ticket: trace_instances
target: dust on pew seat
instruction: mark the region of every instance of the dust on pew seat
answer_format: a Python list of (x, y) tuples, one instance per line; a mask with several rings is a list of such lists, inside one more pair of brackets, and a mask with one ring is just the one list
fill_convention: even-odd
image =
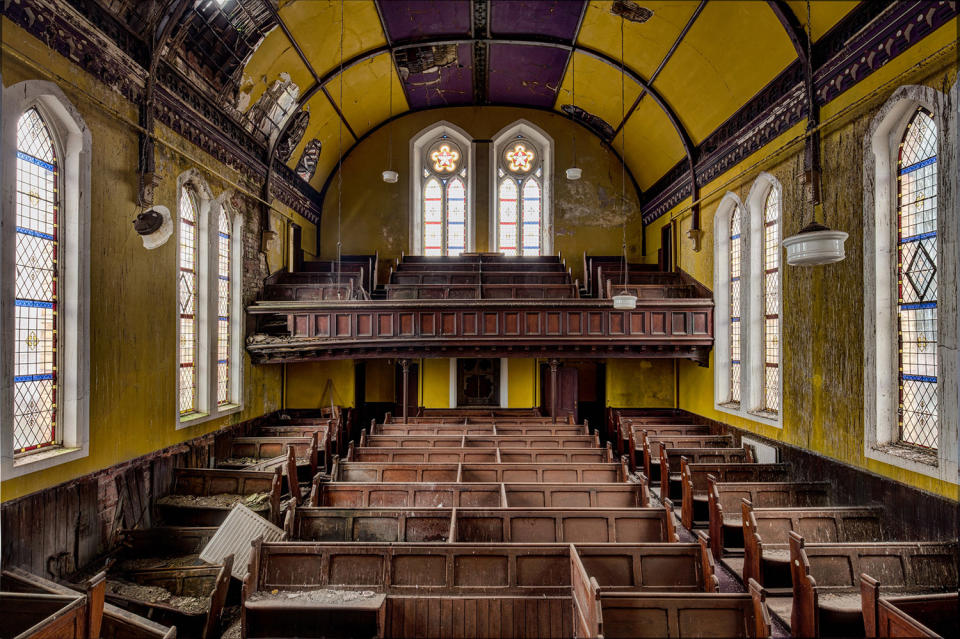
[(251, 594), (247, 597), (247, 602), (268, 601), (288, 601), (294, 604), (302, 604), (310, 606), (319, 605), (334, 607), (380, 607), (386, 595), (372, 591), (325, 589), (303, 590), (285, 590), (281, 591), (276, 589), (268, 592), (258, 591)]
[(189, 495), (173, 494), (165, 496), (157, 500), (157, 505), (180, 507), (210, 507), (229, 508), (238, 503), (242, 503), (253, 511), (265, 511), (269, 509), (269, 492), (262, 492), (248, 495), (243, 495), (224, 493), (213, 495)]
[(106, 589), (107, 595), (115, 595), (142, 602), (153, 604), (164, 604), (175, 608), (186, 614), (197, 614), (209, 612), (210, 607), (210, 601), (209, 597), (178, 596), (159, 586), (145, 586), (117, 579), (108, 579)]

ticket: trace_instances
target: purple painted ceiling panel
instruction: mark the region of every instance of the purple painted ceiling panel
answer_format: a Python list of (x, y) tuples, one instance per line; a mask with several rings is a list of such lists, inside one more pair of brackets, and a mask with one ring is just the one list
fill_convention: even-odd
[(469, 0), (444, 0), (440, 2), (433, 0), (379, 0), (378, 4), (390, 41), (414, 39), (430, 36), (469, 36), (471, 31), (471, 13)]
[(473, 61), (471, 44), (461, 44), (456, 46), (455, 57), (452, 52), (453, 45), (445, 45), (401, 50), (396, 53), (397, 65), (404, 80), (404, 84), (409, 105), (412, 109), (436, 106), (473, 103)]
[(530, 45), (504, 44), (494, 44), (490, 46), (489, 59), (489, 70), (488, 93), (489, 100), (494, 103), (529, 104), (539, 106), (552, 107), (555, 100), (556, 93), (566, 62), (568, 54), (566, 50), (554, 47)]
[(574, 39), (584, 4), (582, 0), (492, 0), (491, 5), (490, 30), (493, 35), (535, 34), (554, 37), (569, 41)]

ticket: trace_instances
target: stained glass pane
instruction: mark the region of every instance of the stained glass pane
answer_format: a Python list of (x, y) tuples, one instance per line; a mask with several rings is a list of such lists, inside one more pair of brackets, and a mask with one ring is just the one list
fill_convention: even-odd
[(443, 235), (442, 231), (443, 223), (443, 191), (440, 181), (436, 178), (430, 178), (426, 183), (423, 190), (423, 212), (424, 254), (438, 256), (443, 255)]
[(178, 288), (180, 327), (179, 362), (180, 374), (179, 397), (179, 408), (181, 415), (197, 411), (197, 402), (196, 365), (199, 333), (198, 328), (197, 297), (199, 289), (197, 268), (199, 260), (196, 223), (198, 216), (194, 195), (188, 188), (182, 188), (180, 202), (179, 245), (180, 251)]
[(44, 121), (37, 110), (30, 108), (19, 118), (18, 125), (16, 175), (16, 223), (14, 324), (14, 454), (21, 453), (58, 443), (59, 434), (57, 427), (57, 390), (58, 270), (59, 228), (57, 160), (52, 138)]
[(899, 149), (898, 176), (898, 352), (899, 374), (899, 434), (902, 442), (932, 449), (939, 446), (938, 382), (938, 206), (937, 201), (938, 191), (937, 132), (936, 125), (928, 112), (921, 108), (917, 110), (906, 130)]
[(741, 320), (740, 313), (741, 283), (741, 212), (739, 207), (735, 207), (730, 219), (729, 262), (729, 324), (730, 328), (729, 341), (730, 349), (729, 356), (731, 364), (730, 369), (730, 402), (739, 402), (741, 394)]
[(763, 409), (769, 412), (777, 412), (779, 408), (780, 371), (779, 366), (779, 339), (780, 275), (779, 271), (780, 257), (780, 230), (779, 226), (780, 210), (779, 195), (777, 191), (771, 188), (766, 198), (764, 214), (764, 241), (763, 274), (762, 278), (764, 298), (763, 347), (764, 352)]
[(465, 247), (465, 221), (466, 191), (464, 182), (459, 178), (455, 178), (447, 185), (447, 255), (455, 256), (461, 254)]
[(230, 315), (231, 305), (231, 248), (230, 221), (229, 216), (225, 210), (221, 209), (219, 218), (218, 243), (218, 310), (217, 333), (217, 399), (218, 405), (231, 403), (230, 390), (230, 379), (231, 319)]
[(499, 250), (506, 255), (517, 255), (518, 245), (517, 221), (518, 203), (518, 188), (514, 179), (507, 177), (501, 180), (498, 190)]
[(525, 182), (523, 188), (523, 216), (522, 255), (540, 255), (541, 223), (541, 213), (542, 207), (540, 182), (533, 178), (528, 178)]

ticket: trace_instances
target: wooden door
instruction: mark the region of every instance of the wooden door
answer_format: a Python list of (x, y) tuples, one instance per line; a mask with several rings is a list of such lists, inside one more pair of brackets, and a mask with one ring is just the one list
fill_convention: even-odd
[[(411, 361), (408, 368), (408, 381), (407, 406), (408, 416), (414, 416), (418, 414), (419, 408), (419, 391), (418, 387), (419, 377), (419, 370), (418, 363)], [(402, 395), (403, 391), (403, 376), (402, 367), (399, 362), (395, 366), (395, 405), (393, 409), (393, 414), (396, 418), (400, 418), (403, 413)]]
[[(577, 368), (570, 366), (561, 366), (557, 373), (558, 398), (557, 405), (557, 417), (562, 418), (569, 414), (573, 415), (575, 421), (579, 421), (579, 402), (578, 398), (579, 374)], [(550, 366), (542, 363), (540, 384), (541, 388), (541, 412), (547, 416), (552, 416), (553, 402)]]
[(500, 360), (491, 358), (457, 358), (457, 407), (480, 406), (500, 407)]

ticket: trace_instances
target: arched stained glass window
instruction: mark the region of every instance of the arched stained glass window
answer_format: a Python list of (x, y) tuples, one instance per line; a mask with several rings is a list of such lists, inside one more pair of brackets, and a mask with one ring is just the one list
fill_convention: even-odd
[(741, 399), (741, 268), (741, 207), (735, 206), (731, 214), (729, 232), (729, 314), (730, 326), (729, 342), (730, 378), (729, 401), (739, 403)]
[(217, 329), (217, 404), (222, 405), (232, 403), (230, 392), (230, 380), (231, 365), (230, 358), (232, 337), (231, 332), (231, 295), (232, 291), (231, 276), (232, 271), (231, 222), (226, 209), (222, 208), (219, 215), (217, 287), (218, 294)]
[(183, 187), (181, 191), (179, 207), (179, 251), (178, 296), (180, 332), (179, 355), (179, 409), (182, 416), (198, 411), (198, 362), (199, 328), (198, 324), (199, 306), (198, 302), (199, 288), (199, 257), (198, 224), (199, 212), (196, 193), (189, 187)]
[(449, 136), (443, 135), (427, 147), (423, 161), (422, 178), (422, 228), (423, 254), (429, 256), (456, 256), (464, 252), (467, 242), (467, 229), (466, 218), (468, 189), (466, 159), (460, 146)]
[(938, 134), (935, 122), (927, 110), (919, 107), (908, 125), (899, 146), (898, 163), (898, 193), (897, 212), (898, 266), (897, 279), (898, 289), (899, 437), (901, 442), (931, 449), (939, 448), (938, 374), (937, 355), (938, 331), (938, 203), (938, 164), (937, 160)]
[(775, 413), (779, 410), (780, 369), (779, 365), (780, 347), (780, 211), (779, 192), (771, 187), (764, 203), (763, 242), (764, 246), (762, 282), (763, 288), (763, 351), (764, 355), (763, 382), (763, 410)]
[(58, 287), (59, 273), (58, 164), (54, 143), (47, 125), (36, 108), (29, 108), (18, 120), (16, 178), (15, 321), (14, 405), (14, 453), (19, 454), (56, 444), (60, 436), (58, 429)]
[(514, 139), (503, 146), (498, 158), (497, 181), (497, 230), (498, 250), (505, 255), (540, 255), (543, 247), (543, 161), (539, 148), (529, 138), (518, 134)]

